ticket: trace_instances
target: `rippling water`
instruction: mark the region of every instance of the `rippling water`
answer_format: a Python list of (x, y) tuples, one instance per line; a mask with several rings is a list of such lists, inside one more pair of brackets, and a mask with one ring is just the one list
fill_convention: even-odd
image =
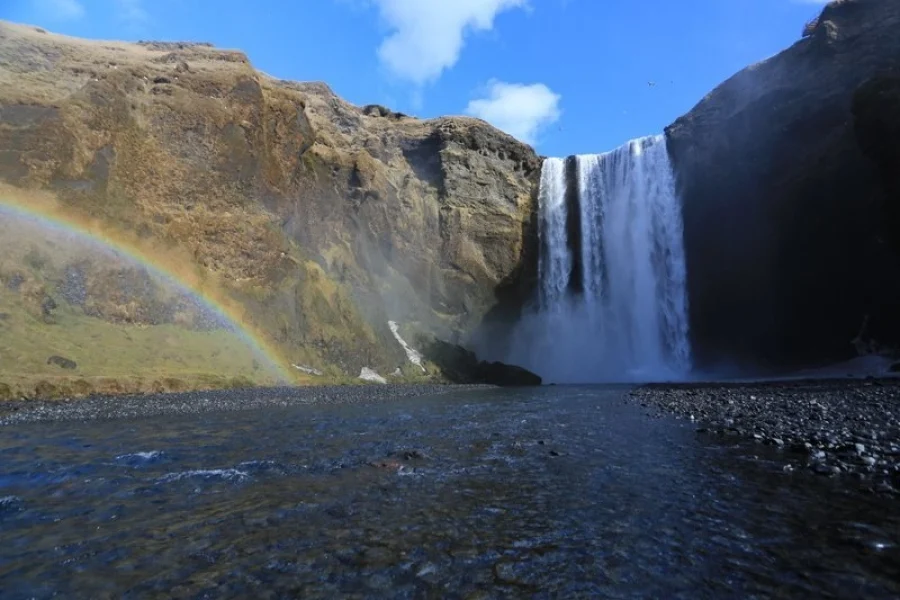
[(900, 593), (900, 502), (862, 493), (846, 482), (780, 472), (775, 450), (722, 443), (696, 435), (690, 423), (650, 419), (613, 389), (561, 387), (527, 391), (491, 390), (350, 406), (320, 406), (102, 422), (17, 425), (0, 429), (0, 594), (4, 598), (75, 598), (460, 597), (683, 597), (897, 597)]

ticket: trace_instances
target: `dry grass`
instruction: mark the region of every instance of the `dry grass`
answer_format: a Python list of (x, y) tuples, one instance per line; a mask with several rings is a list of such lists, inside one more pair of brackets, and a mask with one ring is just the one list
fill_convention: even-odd
[[(171, 325), (147, 326), (122, 326), (85, 316), (68, 306), (61, 306), (54, 314), (54, 323), (48, 324), (25, 307), (18, 295), (6, 289), (0, 291), (0, 396), (28, 396), (83, 395), (94, 392), (160, 391), (204, 387), (232, 386), (235, 380), (250, 385), (276, 384), (277, 378), (240, 338), (225, 330), (193, 331)], [(70, 372), (47, 362), (50, 356), (60, 356), (75, 361), (77, 367)]]
[(81, 39), (44, 31), (32, 26), (0, 21), (0, 87), (5, 87), (4, 98), (13, 102), (42, 104), (59, 102), (83, 87), (85, 83), (119, 72), (139, 75), (141, 80), (150, 82), (157, 76), (178, 76), (179, 64), (187, 58), (192, 72), (211, 77), (228, 77), (236, 73), (253, 72), (246, 56), (239, 52), (197, 45), (178, 52), (180, 60), (170, 60), (172, 49), (115, 41), (98, 41)]

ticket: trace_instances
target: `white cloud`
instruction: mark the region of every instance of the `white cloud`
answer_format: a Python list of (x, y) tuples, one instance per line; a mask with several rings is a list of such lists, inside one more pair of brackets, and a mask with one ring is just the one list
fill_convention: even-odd
[(445, 69), (451, 67), (457, 62), (467, 34), (476, 31), (488, 31), (493, 28), (495, 17), (506, 10), (526, 7), (528, 0), (374, 0), (382, 17), (392, 31), (378, 49), (378, 57), (395, 75), (420, 85), (437, 79)]
[(509, 83), (493, 80), (487, 86), (486, 97), (470, 101), (466, 109), (466, 113), (480, 118), (526, 143), (534, 145), (541, 130), (557, 121), (561, 115), (560, 105), (561, 96), (542, 83), (526, 84)]
[(35, 5), (40, 12), (51, 18), (59, 20), (73, 20), (82, 18), (85, 14), (85, 7), (77, 0), (36, 0)]
[(143, 24), (148, 20), (149, 16), (142, 3), (142, 0), (114, 0), (117, 17), (128, 24), (134, 26)]

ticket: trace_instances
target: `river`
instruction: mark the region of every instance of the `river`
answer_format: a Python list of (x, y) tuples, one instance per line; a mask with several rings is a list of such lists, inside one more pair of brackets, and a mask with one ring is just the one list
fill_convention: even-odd
[(17, 424), (0, 427), (0, 598), (271, 598), (292, 597), (507, 598), (731, 598), (735, 597), (884, 598), (900, 596), (900, 510), (895, 499), (866, 494), (845, 479), (782, 472), (775, 449), (698, 435), (690, 421), (649, 417), (621, 388), (564, 386), (519, 390), (478, 390), (373, 403), (298, 406), (145, 418)]

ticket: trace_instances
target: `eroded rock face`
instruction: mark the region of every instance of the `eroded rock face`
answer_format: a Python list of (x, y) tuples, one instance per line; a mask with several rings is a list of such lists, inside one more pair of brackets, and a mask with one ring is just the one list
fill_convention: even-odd
[(900, 3), (877, 0), (843, 0), (829, 4), (803, 40), (775, 57), (744, 70), (715, 89), (691, 111), (667, 128), (668, 142), (683, 200), (693, 341), (700, 367), (736, 361), (759, 367), (785, 367), (849, 357), (854, 351), (850, 343), (869, 314), (869, 333), (884, 342), (900, 340), (898, 264), (882, 232), (882, 190), (876, 164), (866, 156), (858, 143), (853, 114), (853, 94), (865, 81), (900, 65)]
[(386, 325), (391, 318), (452, 339), (464, 339), (489, 313), (502, 314), (526, 296), (535, 263), (535, 201), (540, 162), (533, 150), (481, 121), (467, 118), (413, 119), (378, 106), (359, 108), (340, 100), (325, 84), (278, 81), (255, 71), (244, 54), (195, 43), (113, 43), (78, 40), (0, 22), (0, 181), (14, 190), (51, 190), (73, 216), (95, 215), (112, 230), (149, 240), (162, 240), (226, 286), (229, 294), (246, 305), (246, 316), (281, 348), (289, 361), (318, 366), (335, 365), (349, 375), (366, 366), (384, 370), (405, 356)]
[(441, 118), (426, 122), (371, 110), (361, 111), (343, 102), (322, 84), (283, 84), (306, 94), (307, 112), (318, 138), (304, 158), (313, 173), (304, 173), (312, 192), (305, 195), (314, 201), (289, 207), (287, 229), (307, 246), (320, 248), (330, 271), (350, 282), (373, 321), (419, 322), (454, 337), (476, 327), (487, 310), (497, 303), (496, 290), (507, 283), (525, 281), (536, 236), (535, 202), (540, 162), (531, 149), (478, 120), (465, 118)]

